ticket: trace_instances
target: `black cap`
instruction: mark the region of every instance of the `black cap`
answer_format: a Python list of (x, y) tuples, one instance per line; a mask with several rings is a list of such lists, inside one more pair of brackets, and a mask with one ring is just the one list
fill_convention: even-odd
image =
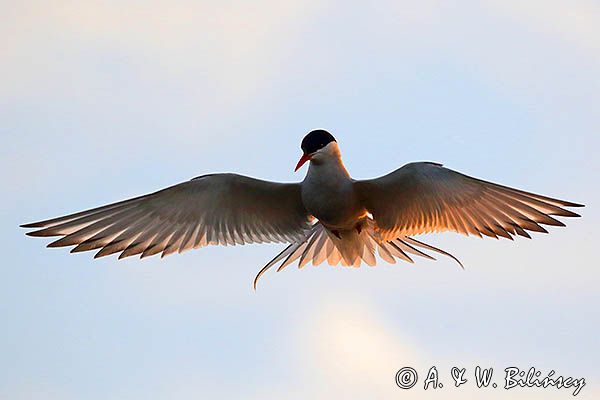
[(324, 130), (318, 129), (320, 130), (314, 130), (307, 134), (302, 141), (301, 148), (305, 154), (310, 154), (324, 147), (328, 144), (332, 142), (336, 142), (336, 139), (328, 132)]

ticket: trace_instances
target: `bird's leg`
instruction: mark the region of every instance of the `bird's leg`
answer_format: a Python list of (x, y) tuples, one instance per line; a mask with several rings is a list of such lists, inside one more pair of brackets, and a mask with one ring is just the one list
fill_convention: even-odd
[(360, 235), (362, 231), (362, 222), (361, 224), (360, 222), (356, 224), (355, 228), (358, 234)]

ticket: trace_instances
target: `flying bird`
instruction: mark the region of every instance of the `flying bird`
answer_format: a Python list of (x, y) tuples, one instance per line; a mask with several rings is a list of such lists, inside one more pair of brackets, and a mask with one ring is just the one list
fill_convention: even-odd
[(372, 266), (376, 264), (376, 255), (392, 264), (398, 259), (412, 263), (415, 256), (434, 259), (429, 253), (439, 253), (460, 261), (449, 253), (411, 237), (431, 232), (454, 231), (462, 234), (512, 239), (516, 234), (530, 239), (528, 231), (548, 233), (542, 225), (565, 226), (552, 216), (580, 217), (566, 207), (583, 207), (579, 204), (548, 197), (477, 179), (446, 168), (435, 162), (417, 162), (408, 164), (382, 177), (366, 180), (352, 180), (342, 161), (340, 149), (335, 138), (326, 130), (313, 130), (301, 142), (302, 155), (296, 167), (296, 171), (309, 161), (308, 171), (302, 183), (276, 183), (230, 173), (204, 175), (153, 193), (65, 216), (22, 225), (26, 228), (37, 228), (26, 235), (40, 237), (61, 237), (47, 247), (75, 246), (70, 252), (79, 252), (99, 249), (94, 258), (120, 253), (118, 259), (139, 254), (141, 258), (158, 254), (163, 256), (209, 245), (231, 245), (251, 243), (282, 242), (289, 245), (261, 269), (254, 281), (254, 288), (263, 273), (278, 263), (278, 271), (297, 261), (300, 268), (309, 263), (359, 267), (363, 263)]

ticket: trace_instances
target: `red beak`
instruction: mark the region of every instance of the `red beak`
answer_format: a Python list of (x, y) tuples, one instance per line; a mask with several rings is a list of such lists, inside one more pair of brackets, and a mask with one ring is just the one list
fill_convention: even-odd
[(295, 172), (302, 167), (303, 164), (310, 160), (312, 154), (303, 154), (296, 166), (294, 172)]

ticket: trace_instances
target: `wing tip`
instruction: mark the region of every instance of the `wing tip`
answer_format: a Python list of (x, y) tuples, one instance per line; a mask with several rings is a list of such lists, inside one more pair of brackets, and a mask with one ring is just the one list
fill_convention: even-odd
[(19, 225), (20, 228), (41, 228), (45, 225), (43, 223), (39, 222), (35, 222), (31, 223), (27, 223)]
[(564, 206), (568, 207), (579, 208), (585, 207), (585, 205), (580, 203), (566, 202), (565, 202)]

